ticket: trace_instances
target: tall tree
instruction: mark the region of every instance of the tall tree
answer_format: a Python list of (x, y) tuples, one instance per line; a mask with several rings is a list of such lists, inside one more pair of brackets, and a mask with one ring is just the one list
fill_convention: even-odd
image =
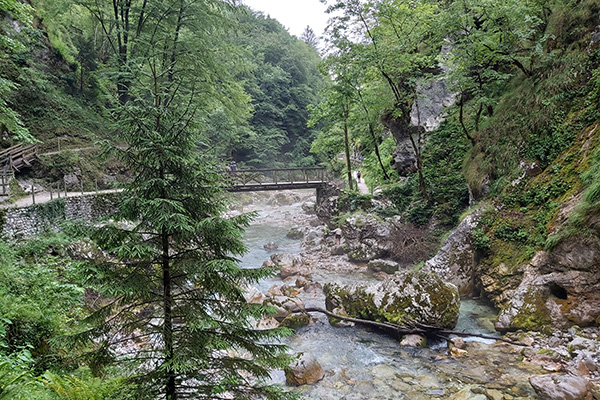
[(293, 397), (268, 384), (271, 369), (286, 366), (285, 347), (273, 340), (286, 332), (282, 330), (257, 331), (250, 326), (250, 319), (262, 317), (266, 310), (263, 306), (248, 304), (242, 296), (247, 285), (272, 274), (270, 269), (249, 270), (238, 268), (236, 257), (246, 251), (240, 239), (249, 217), (223, 218), (226, 202), (219, 168), (196, 151), (202, 128), (201, 122), (214, 109), (236, 94), (228, 72), (230, 67), (213, 37), (225, 37), (230, 9), (226, 3), (189, 0), (148, 1), (143, 4), (156, 13), (147, 15), (138, 37), (139, 50), (128, 65), (132, 73), (127, 88), (128, 100), (123, 103), (122, 88), (117, 86), (115, 94), (121, 104), (114, 112), (119, 141), (127, 145), (112, 148), (134, 174), (134, 180), (125, 186), (124, 198), (113, 220), (119, 222), (102, 227), (94, 237), (112, 256), (90, 265), (89, 280), (108, 299), (89, 319), (90, 328), (78, 335), (77, 339), (95, 339), (95, 350), (90, 356), (98, 364), (115, 361), (125, 367), (141, 398), (174, 400), (184, 398), (211, 399), (226, 398), (247, 399), (255, 398), (284, 399)]
[(316, 49), (319, 43), (319, 39), (312, 28), (308, 25), (303, 32), (301, 36), (301, 40), (310, 45)]

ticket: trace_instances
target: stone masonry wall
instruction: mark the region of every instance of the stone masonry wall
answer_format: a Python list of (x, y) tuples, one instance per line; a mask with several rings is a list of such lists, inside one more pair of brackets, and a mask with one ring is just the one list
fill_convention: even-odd
[(29, 237), (50, 230), (59, 230), (61, 223), (67, 220), (79, 220), (88, 223), (110, 215), (116, 211), (120, 193), (103, 193), (105, 194), (89, 195), (57, 199), (47, 203), (33, 205), (28, 207), (0, 210), (0, 231), (3, 238), (8, 239), (16, 239)]

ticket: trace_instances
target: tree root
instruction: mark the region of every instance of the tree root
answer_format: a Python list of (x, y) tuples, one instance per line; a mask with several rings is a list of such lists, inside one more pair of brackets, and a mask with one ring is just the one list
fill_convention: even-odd
[(502, 337), (451, 330), (446, 329), (430, 325), (423, 324), (408, 318), (402, 320), (397, 324), (386, 322), (380, 322), (345, 316), (336, 314), (322, 308), (314, 307), (294, 311), (293, 313), (305, 313), (316, 312), (324, 314), (330, 317), (345, 321), (352, 322), (375, 327), (387, 331), (397, 333), (398, 335), (417, 334), (438, 337), (447, 340), (447, 335), (455, 335), (461, 337), (475, 337), (500, 341), (517, 346), (528, 347), (528, 345)]

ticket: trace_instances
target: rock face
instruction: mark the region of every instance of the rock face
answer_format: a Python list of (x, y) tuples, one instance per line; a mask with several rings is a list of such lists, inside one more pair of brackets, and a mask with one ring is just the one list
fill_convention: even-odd
[(370, 285), (358, 285), (342, 286), (335, 284), (326, 285), (324, 289), (326, 296), (326, 306), (328, 310), (343, 309), (348, 316), (383, 322), (389, 322), (396, 323), (404, 318), (409, 318), (421, 323), (453, 329), (457, 322), (460, 303), (460, 298), (457, 288), (434, 275), (422, 272), (403, 272), (392, 276), (382, 282)]
[(321, 366), (315, 358), (315, 357), (307, 353), (301, 353), (297, 360), (290, 364), (289, 368), (285, 371), (286, 381), (288, 385), (300, 386), (307, 384), (312, 384), (322, 380), (324, 376), (324, 372)]
[(391, 223), (380, 219), (371, 214), (355, 214), (347, 219), (344, 225), (342, 226), (343, 236), (347, 242), (347, 250), (350, 261), (358, 262), (367, 262), (375, 259), (384, 258), (389, 255), (392, 243), (388, 240), (393, 227)]
[(598, 324), (600, 320), (600, 272), (597, 267), (600, 263), (600, 242), (592, 240), (585, 241), (574, 238), (563, 241), (551, 252), (539, 251), (525, 269), (522, 280), (517, 288), (505, 294), (507, 300), (500, 312), (496, 328), (503, 331), (522, 329), (534, 330), (546, 325), (563, 328), (575, 325), (584, 327)]
[(583, 378), (569, 375), (556, 374), (558, 375), (547, 375), (537, 376), (530, 378), (530, 383), (537, 393), (542, 399), (553, 400), (592, 400), (593, 398), (590, 389), (590, 382)]
[(457, 286), (460, 294), (466, 296), (473, 295), (475, 288), (475, 269), (476, 251), (473, 245), (472, 232), (477, 226), (481, 218), (481, 211), (469, 215), (461, 222), (457, 228), (448, 238), (442, 247), (436, 255), (425, 263), (423, 269), (439, 276)]
[(415, 126), (420, 126), (424, 127), (426, 131), (430, 132), (438, 128), (445, 118), (444, 109), (454, 104), (456, 100), (457, 96), (456, 92), (450, 91), (446, 76), (440, 78), (424, 82), (417, 85), (417, 100), (413, 105), (411, 113), (411, 124)]

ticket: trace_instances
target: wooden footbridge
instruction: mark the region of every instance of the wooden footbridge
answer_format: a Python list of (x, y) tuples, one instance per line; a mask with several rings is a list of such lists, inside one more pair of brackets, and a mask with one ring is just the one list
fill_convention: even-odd
[(249, 170), (245, 169), (234, 171), (229, 171), (229, 175), (231, 180), (230, 192), (272, 191), (300, 189), (323, 189), (327, 184), (326, 171), (324, 167), (300, 167), (298, 168), (260, 169)]
[(33, 161), (38, 158), (38, 148), (36, 144), (18, 144), (7, 149), (0, 151), (0, 195), (7, 195), (9, 191), (8, 190), (11, 180), (14, 179), (14, 173), (24, 167), (31, 167)]

